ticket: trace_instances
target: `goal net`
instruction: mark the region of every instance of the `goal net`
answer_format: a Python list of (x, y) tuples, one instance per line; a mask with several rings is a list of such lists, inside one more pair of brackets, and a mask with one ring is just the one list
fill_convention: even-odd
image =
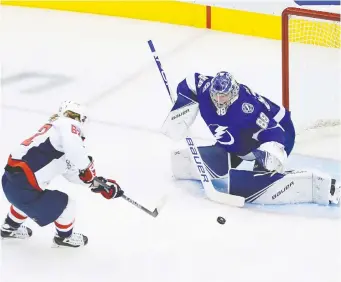
[(340, 49), (341, 45), (340, 14), (299, 8), (286, 8), (282, 14), (282, 59), (283, 105), (291, 110), (297, 133), (297, 137), (294, 152), (298, 153), (330, 158), (341, 160), (341, 136), (340, 132), (341, 98), (341, 56)]

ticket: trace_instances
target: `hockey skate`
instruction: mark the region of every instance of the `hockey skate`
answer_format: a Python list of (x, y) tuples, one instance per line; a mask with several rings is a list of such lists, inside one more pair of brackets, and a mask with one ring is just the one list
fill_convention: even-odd
[(1, 226), (1, 238), (4, 239), (26, 239), (32, 236), (32, 230), (29, 228), (23, 225), (16, 229), (10, 226), (9, 224), (5, 223)]
[(70, 247), (75, 248), (87, 245), (88, 241), (88, 239), (85, 235), (78, 233), (72, 233), (72, 235), (70, 237), (64, 238), (57, 235), (53, 238), (53, 246), (51, 247)]

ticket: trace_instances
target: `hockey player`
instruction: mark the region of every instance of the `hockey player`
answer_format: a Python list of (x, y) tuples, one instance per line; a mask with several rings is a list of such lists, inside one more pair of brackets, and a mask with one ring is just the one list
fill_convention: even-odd
[[(58, 175), (62, 175), (70, 182), (87, 186), (95, 193), (101, 193), (106, 199), (110, 199), (122, 196), (123, 192), (118, 184), (113, 180), (107, 180), (102, 177), (97, 177), (92, 157), (87, 154), (84, 142), (84, 126), (87, 120), (84, 108), (79, 104), (72, 101), (64, 101), (61, 105), (57, 114), (53, 115), (33, 136), (25, 140), (10, 154), (2, 180), (3, 191), (6, 197), (11, 204), (9, 212), (1, 229), (1, 237), (25, 239), (32, 235), (32, 230), (23, 224), (28, 217), (35, 221), (40, 226), (45, 226), (51, 223), (55, 223), (56, 231), (53, 241), (55, 246), (78, 247), (88, 244), (88, 239), (85, 235), (73, 232), (73, 227), (75, 219), (75, 203), (68, 195), (60, 191), (47, 189), (50, 181)], [(102, 182), (110, 184), (110, 189), (103, 187)]]
[[(216, 140), (215, 145), (198, 148), (207, 169), (212, 179), (219, 178), (228, 178), (228, 192), (232, 194), (245, 197), (248, 202), (272, 203), (314, 202), (325, 204), (338, 202), (340, 192), (335, 180), (319, 172), (284, 172), (285, 163), (293, 148), (295, 140), (295, 131), (290, 112), (266, 98), (254, 92), (247, 86), (237, 82), (229, 72), (221, 71), (214, 77), (195, 73), (179, 83), (177, 89), (177, 98), (163, 126), (163, 132), (173, 140), (179, 140), (185, 137), (189, 128), (193, 123), (199, 110), (203, 119)], [(174, 176), (179, 179), (198, 179), (196, 169), (191, 159), (189, 150), (172, 151), (172, 165)], [(253, 171), (240, 170), (236, 169), (244, 161), (254, 161)]]

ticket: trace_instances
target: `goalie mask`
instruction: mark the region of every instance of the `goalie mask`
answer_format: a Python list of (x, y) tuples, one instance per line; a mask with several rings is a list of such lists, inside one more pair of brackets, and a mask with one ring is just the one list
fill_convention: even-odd
[(212, 80), (210, 90), (210, 94), (212, 101), (216, 107), (218, 115), (225, 115), (229, 106), (238, 99), (239, 95), (239, 85), (230, 73), (222, 71), (217, 74)]

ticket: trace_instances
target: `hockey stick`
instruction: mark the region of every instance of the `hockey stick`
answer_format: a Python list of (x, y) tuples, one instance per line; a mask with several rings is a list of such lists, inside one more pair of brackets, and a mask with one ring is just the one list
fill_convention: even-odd
[[(156, 208), (152, 211), (149, 210), (132, 199), (127, 196), (123, 194), (121, 197), (122, 198), (127, 201), (141, 210), (154, 217), (157, 217), (159, 213), (158, 208)], [(95, 177), (96, 181), (98, 182), (107, 189), (109, 190), (110, 188), (110, 186), (101, 180), (97, 177)]]
[[(197, 167), (197, 171), (199, 175), (206, 194), (209, 199), (213, 201), (233, 206), (239, 207), (243, 207), (245, 202), (245, 197), (237, 196), (217, 191), (214, 187), (212, 183), (208, 174), (207, 173), (199, 151), (192, 138), (188, 135), (185, 139), (189, 150), (190, 150), (192, 158)], [(154, 59), (167, 90), (170, 98), (173, 104), (174, 104), (176, 98), (172, 95), (167, 78), (165, 72), (162, 67), (159, 57), (157, 54), (154, 46), (152, 40), (149, 40), (148, 43), (150, 49), (154, 57)]]
[(135, 201), (128, 197), (123, 194), (121, 197), (138, 208), (141, 210), (142, 210), (148, 214), (154, 217), (157, 217), (159, 213), (158, 209), (156, 208), (152, 211), (149, 210)]

